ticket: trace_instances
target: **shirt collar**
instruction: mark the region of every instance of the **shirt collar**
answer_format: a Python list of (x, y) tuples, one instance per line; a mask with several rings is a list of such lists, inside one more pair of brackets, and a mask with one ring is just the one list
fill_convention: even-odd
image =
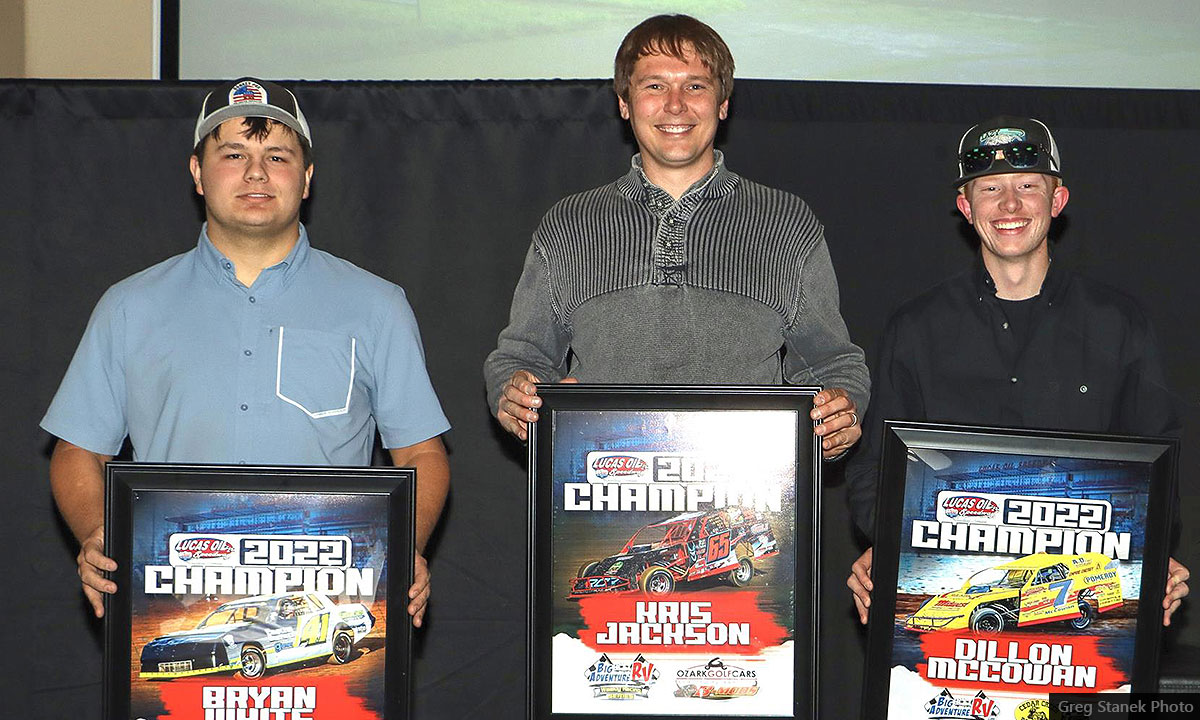
[[(728, 170), (724, 164), (724, 154), (719, 150), (713, 149), (714, 165), (709, 172), (690, 186), (680, 199), (696, 195), (707, 198), (718, 197), (731, 193), (740, 181), (740, 176)], [(636, 202), (647, 202), (649, 198), (667, 193), (645, 177), (640, 153), (632, 157), (630, 171), (616, 182), (618, 190), (629, 199)]]
[[(1066, 271), (1052, 260), (1050, 264), (1037, 297), (1051, 304), (1057, 301), (1066, 283)], [(982, 253), (976, 255), (974, 278), (975, 284), (980, 299), (996, 296), (996, 286), (982, 259)]]
[[(307, 261), (311, 249), (305, 226), (300, 222), (298, 239), (286, 257), (277, 264), (264, 269), (255, 283), (255, 292), (271, 287), (284, 287)], [(237, 279), (234, 264), (215, 247), (207, 233), (207, 223), (203, 223), (200, 231), (197, 251), (202, 264), (209, 269), (219, 279), (227, 280), (237, 287), (243, 287)]]

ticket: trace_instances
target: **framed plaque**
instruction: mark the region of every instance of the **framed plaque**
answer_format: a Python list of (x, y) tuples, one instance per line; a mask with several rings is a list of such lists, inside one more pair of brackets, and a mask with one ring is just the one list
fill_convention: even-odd
[(104, 706), (107, 719), (228, 720), (232, 718), (302, 718), (306, 720), (402, 720), (408, 717), (410, 694), (411, 624), (405, 609), (413, 572), (415, 470), (398, 468), (299, 468), (109, 463), (106, 480), (106, 552), (119, 566), (111, 575), (118, 592), (106, 597)]
[(879, 495), (863, 718), (1048, 718), (1050, 693), (1153, 692), (1155, 688), (1177, 453), (1176, 440), (927, 424), (890, 421), (886, 424)]
[(817, 387), (735, 386), (611, 386), (558, 384), (538, 386), (543, 405), (529, 444), (532, 506), (529, 639), (530, 718), (671, 717), (814, 718), (816, 704), (817, 595), (820, 455), (809, 414)]

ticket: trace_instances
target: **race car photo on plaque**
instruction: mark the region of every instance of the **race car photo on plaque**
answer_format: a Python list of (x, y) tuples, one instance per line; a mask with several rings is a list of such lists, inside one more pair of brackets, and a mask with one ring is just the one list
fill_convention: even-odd
[(283, 717), (307, 720), (402, 720), (410, 714), (411, 625), (404, 607), (413, 572), (415, 471), (403, 468), (322, 468), (178, 465), (113, 462), (108, 465), (106, 483), (106, 550), (119, 567), (110, 576), (119, 589), (105, 600), (105, 717), (175, 720), (271, 719)]
[(817, 387), (730, 387), (596, 386), (564, 384), (538, 386), (543, 405), (529, 445), (532, 517), (530, 591), (530, 718), (670, 717), (813, 718), (816, 712), (817, 584), (816, 535), (819, 521), (820, 455), (808, 415)]
[(887, 421), (880, 479), (863, 712), (864, 720), (970, 718), (981, 720), (1050, 717), (1050, 694), (1153, 692), (1156, 688), (1159, 643), (1177, 457), (1177, 440)]

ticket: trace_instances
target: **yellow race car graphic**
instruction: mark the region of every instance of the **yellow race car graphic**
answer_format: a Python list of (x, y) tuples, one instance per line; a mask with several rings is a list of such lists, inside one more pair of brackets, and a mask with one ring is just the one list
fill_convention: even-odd
[(967, 630), (983, 633), (996, 633), (1007, 629), (1057, 621), (1066, 621), (1071, 627), (1081, 630), (1090, 626), (1096, 614), (1122, 606), (1122, 594), (1116, 561), (1101, 553), (1086, 553), (1075, 555), (1037, 553), (975, 573), (959, 590), (931, 597), (914, 613), (904, 619), (904, 628), (917, 632)]

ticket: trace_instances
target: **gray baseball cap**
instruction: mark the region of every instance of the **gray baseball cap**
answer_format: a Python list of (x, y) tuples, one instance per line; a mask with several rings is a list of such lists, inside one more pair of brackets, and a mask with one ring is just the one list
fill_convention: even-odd
[(216, 127), (228, 119), (242, 117), (261, 117), (275, 120), (289, 127), (297, 133), (312, 147), (311, 131), (294, 94), (286, 88), (273, 82), (246, 77), (225, 84), (213, 90), (205, 97), (196, 124), (194, 136), (194, 149)]

